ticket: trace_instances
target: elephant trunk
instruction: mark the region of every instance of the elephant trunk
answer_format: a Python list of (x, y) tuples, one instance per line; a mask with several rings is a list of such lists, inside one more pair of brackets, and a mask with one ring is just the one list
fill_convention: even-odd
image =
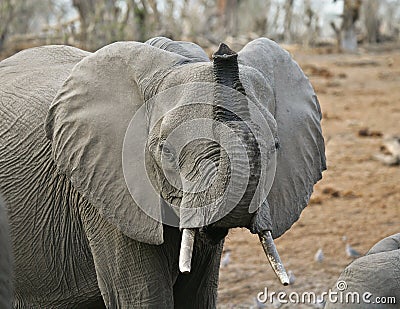
[[(180, 222), (182, 230), (182, 236), (179, 263), (180, 271), (184, 273), (190, 272), (190, 266), (193, 248), (195, 231), (192, 227), (199, 227), (204, 226), (204, 230), (213, 240), (218, 241), (225, 236), (228, 229), (235, 227), (251, 227), (253, 216), (249, 211), (249, 206), (253, 203), (261, 204), (266, 202), (257, 197), (257, 188), (261, 181), (261, 156), (260, 145), (253, 130), (259, 130), (258, 126), (251, 122), (250, 113), (245, 90), (240, 82), (237, 55), (224, 44), (221, 44), (218, 51), (213, 55), (213, 65), (215, 81), (213, 112), (214, 120), (214, 133), (217, 141), (209, 149), (218, 149), (218, 151), (211, 151), (212, 155), (207, 156), (208, 165), (202, 167), (202, 174), (194, 169), (192, 175), (201, 175), (196, 182), (185, 182), (183, 186), (185, 192), (180, 209)], [(271, 233), (268, 229), (257, 231), (266, 255), (273, 270), (283, 285), (289, 285), (288, 276), (281, 261), (272, 237)], [(208, 188), (201, 190), (197, 186), (212, 183)], [(193, 205), (199, 205), (204, 206), (193, 209)], [(271, 220), (267, 210), (266, 219)], [(202, 146), (194, 149), (204, 149)], [(267, 224), (268, 228), (272, 224)]]
[[(246, 94), (239, 77), (239, 69), (237, 59), (237, 54), (230, 50), (228, 46), (221, 44), (219, 49), (213, 56), (213, 62), (215, 79), (216, 83), (215, 90), (214, 117), (217, 122), (221, 122), (228, 125), (234, 133), (238, 136), (245, 148), (247, 156), (247, 160), (243, 160), (240, 155), (234, 157), (238, 158), (239, 162), (232, 162), (233, 166), (240, 167), (231, 173), (232, 181), (241, 182), (243, 177), (238, 171), (242, 170), (240, 164), (248, 164), (248, 175), (247, 186), (244, 193), (237, 206), (226, 216), (219, 223), (224, 226), (224, 222), (228, 221), (228, 226), (240, 222), (241, 218), (248, 218), (248, 207), (255, 197), (258, 204), (266, 201), (258, 201), (255, 195), (260, 181), (261, 173), (261, 156), (258, 142), (254, 133), (250, 128), (257, 128), (257, 125), (251, 122), (250, 114), (247, 101)], [(289, 279), (285, 269), (282, 263), (272, 237), (270, 230), (259, 232), (259, 238), (265, 253), (273, 270), (283, 285), (289, 285)], [(226, 88), (234, 89), (236, 93), (227, 90)], [(230, 149), (234, 154), (236, 149)]]
[[(258, 142), (252, 130), (259, 128), (252, 122), (245, 90), (240, 80), (239, 73), (239, 68), (237, 59), (238, 55), (225, 44), (221, 44), (218, 50), (213, 56), (213, 69), (215, 81), (214, 99), (213, 110), (216, 127), (221, 125), (229, 128), (231, 134), (227, 136), (223, 134), (219, 134), (218, 130), (213, 130), (216, 134), (216, 138), (220, 140), (221, 147), (226, 147), (226, 152), (230, 157), (225, 157), (221, 155), (221, 162), (229, 162), (232, 187), (228, 192), (228, 196), (232, 196), (236, 198), (234, 202), (236, 205), (232, 211), (217, 224), (229, 227), (244, 226), (248, 227), (252, 216), (249, 212), (249, 207), (255, 195), (256, 190), (259, 183), (261, 170), (260, 151)], [(227, 198), (225, 203), (232, 204), (232, 198)], [(237, 142), (232, 144), (232, 137), (236, 138)], [(235, 194), (241, 194), (241, 197), (235, 197)], [(245, 183), (243, 190), (237, 189), (242, 187)]]

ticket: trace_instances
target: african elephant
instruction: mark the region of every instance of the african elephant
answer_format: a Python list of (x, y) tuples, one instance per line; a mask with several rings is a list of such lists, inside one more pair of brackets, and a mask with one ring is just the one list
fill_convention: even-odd
[(366, 255), (355, 260), (345, 268), (332, 291), (336, 293), (342, 293), (346, 300), (346, 294), (355, 293), (359, 296), (358, 302), (353, 302), (351, 297), (349, 302), (344, 302), (338, 303), (334, 297), (332, 302), (328, 299), (325, 309), (342, 308), (398, 308), (400, 301), (400, 233), (387, 237), (377, 243), (368, 251)]
[(16, 267), (15, 308), (98, 308), (103, 303), (108, 308), (212, 308), (216, 306), (219, 265), (224, 239), (230, 228), (244, 227), (258, 234), (273, 268), (282, 283), (287, 284), (287, 277), (272, 239), (280, 236), (298, 219), (325, 167), (324, 143), (320, 127), (321, 113), (317, 98), (308, 80), (289, 54), (272, 41), (262, 38), (249, 43), (237, 54), (222, 43), (211, 61), (198, 45), (187, 42), (175, 42), (165, 38), (154, 38), (145, 43), (117, 42), (91, 53), (67, 46), (48, 46), (22, 51), (0, 63), (0, 188), (9, 206)]
[(7, 217), (4, 205), (0, 197), (0, 308), (6, 309), (11, 308), (12, 302), (12, 262), (11, 241), (9, 233), (9, 229)]

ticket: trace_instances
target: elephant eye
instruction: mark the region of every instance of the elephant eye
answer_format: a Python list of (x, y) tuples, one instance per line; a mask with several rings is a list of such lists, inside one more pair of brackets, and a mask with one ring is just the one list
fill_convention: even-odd
[(160, 143), (160, 149), (162, 153), (162, 155), (164, 155), (168, 161), (174, 161), (175, 157), (174, 153), (172, 151), (166, 144), (166, 143), (161, 142), (163, 143)]
[(171, 154), (172, 153), (168, 147), (164, 146), (163, 145), (162, 150), (165, 154)]

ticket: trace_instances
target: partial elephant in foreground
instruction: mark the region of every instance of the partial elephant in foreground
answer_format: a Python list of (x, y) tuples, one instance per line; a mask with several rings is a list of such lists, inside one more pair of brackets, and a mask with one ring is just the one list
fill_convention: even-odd
[(380, 241), (369, 250), (366, 255), (353, 261), (342, 273), (332, 291), (343, 294), (345, 299), (346, 294), (355, 293), (359, 296), (359, 303), (350, 302), (334, 303), (329, 301), (325, 307), (326, 309), (343, 308), (355, 309), (368, 308), (399, 308), (400, 304), (400, 233), (388, 237)]
[(2, 200), (0, 197), (0, 308), (5, 309), (11, 308), (12, 302), (12, 260), (11, 241), (9, 233), (9, 229), (7, 217), (5, 208)]
[(65, 46), (48, 46), (22, 51), (0, 63), (0, 188), (8, 203), (15, 255), (15, 308), (22, 308), (160, 308), (215, 308), (219, 267), (224, 238), (230, 228), (244, 227), (258, 234), (272, 266), (282, 283), (286, 284), (288, 279), (272, 239), (281, 236), (298, 219), (325, 167), (324, 143), (320, 127), (321, 113), (317, 98), (309, 82), (297, 64), (275, 43), (265, 38), (252, 41), (237, 54), (222, 43), (211, 62), (200, 46), (186, 42), (175, 42), (165, 38), (155, 38), (145, 43), (117, 42), (92, 53)]

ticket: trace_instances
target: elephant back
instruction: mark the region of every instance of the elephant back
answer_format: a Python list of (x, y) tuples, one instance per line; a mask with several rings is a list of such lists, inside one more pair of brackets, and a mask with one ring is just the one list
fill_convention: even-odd
[(43, 46), (22, 51), (0, 62), (0, 116), (1, 122), (0, 133), (0, 145), (7, 145), (8, 141), (18, 136), (21, 141), (35, 131), (39, 131), (43, 135), (43, 124), (50, 105), (57, 92), (70, 73), (75, 64), (86, 56), (90, 54), (79, 49), (67, 46)]

